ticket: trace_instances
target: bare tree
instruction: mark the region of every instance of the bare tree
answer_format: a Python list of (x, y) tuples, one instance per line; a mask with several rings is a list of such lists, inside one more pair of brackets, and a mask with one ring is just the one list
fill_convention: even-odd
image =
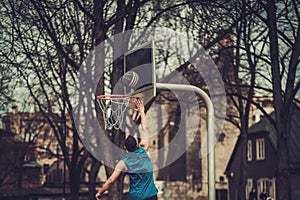
[[(276, 198), (281, 199), (290, 199), (289, 156), (288, 154), (289, 150), (288, 142), (291, 118), (293, 112), (292, 107), (293, 102), (297, 101), (296, 96), (299, 91), (299, 45), (300, 39), (299, 16), (299, 9), (296, 1), (285, 1), (281, 2), (269, 1), (262, 1), (252, 2), (244, 1), (244, 8), (245, 12), (252, 13), (251, 16), (241, 23), (240, 35), (237, 39), (242, 38), (242, 43), (237, 43), (237, 48), (244, 53), (237, 56), (237, 61), (241, 67), (246, 66), (238, 71), (239, 74), (244, 76), (243, 80), (247, 81), (250, 91), (254, 87), (252, 92), (268, 95), (273, 96), (276, 120), (270, 118), (266, 112), (260, 107), (261, 110), (270, 121), (273, 126), (276, 127), (277, 135), (278, 170), (277, 179), (277, 191)], [(251, 95), (238, 97), (244, 99), (254, 97)], [(246, 158), (244, 149), (243, 158)], [(240, 198), (243, 197), (242, 191)], [(242, 146), (246, 146), (245, 142)]]
[[(290, 199), (290, 182), (289, 149), (289, 145), (288, 141), (291, 124), (291, 119), (293, 111), (292, 106), (296, 94), (298, 93), (300, 85), (299, 73), (300, 39), (300, 27), (299, 23), (300, 19), (298, 1), (290, 0), (292, 1), (281, 2), (271, 1), (265, 2), (261, 2), (261, 4), (267, 13), (266, 17), (259, 16), (266, 23), (268, 31), (268, 36), (270, 43), (269, 47), (270, 55), (270, 59), (273, 95), (274, 99), (275, 116), (275, 126), (277, 133), (278, 171), (277, 182), (277, 196), (279, 200)], [(287, 35), (284, 33), (287, 28), (291, 33)], [(289, 48), (284, 48), (285, 44)]]
[[(5, 63), (6, 63), (5, 57), (12, 54), (13, 52), (12, 48), (8, 46), (2, 45), (2, 47), (0, 50), (0, 57), (2, 58), (0, 62), (0, 112), (6, 111), (7, 113), (8, 109), (7, 108), (13, 101), (12, 95), (14, 87), (14, 84), (11, 84), (14, 75), (13, 70), (12, 68), (7, 67)], [(1, 15), (0, 20), (1, 18), (0, 24), (0, 28), (3, 30), (8, 28), (7, 26), (10, 22), (9, 18), (7, 16), (2, 14), (6, 11), (2, 8), (0, 11)], [(0, 39), (2, 44), (5, 44), (9, 42), (13, 42), (13, 39), (11, 35), (9, 35), (3, 34), (7, 31), (3, 31), (1, 34), (1, 39)]]
[[(10, 23), (6, 25), (5, 33), (14, 39), (8, 42), (8, 46), (13, 49), (13, 55), (5, 54), (6, 65), (15, 67), (18, 72), (18, 77), (24, 80), (31, 97), (45, 116), (54, 132), (62, 150), (70, 175), (71, 199), (77, 199), (82, 168), (89, 155), (80, 142), (74, 121), (72, 117), (74, 106), (70, 96), (74, 89), (76, 72), (84, 61), (90, 50), (115, 34), (135, 28), (154, 26), (166, 26), (172, 28), (177, 28), (191, 33), (192, 37), (203, 44), (208, 49), (215, 46), (219, 40), (232, 31), (232, 28), (242, 17), (231, 11), (235, 6), (234, 1), (230, 2), (224, 1), (184, 1), (164, 2), (144, 0), (138, 1), (83, 1), (79, 0), (59, 2), (30, 0), (25, 2), (6, 0), (2, 2), (3, 9), (10, 18)], [(105, 74), (99, 82), (98, 93), (103, 94), (106, 87), (112, 89), (123, 73), (121, 60), (117, 59), (110, 65), (105, 67)], [(100, 164), (95, 158), (93, 162), (90, 177), (91, 198), (93, 196), (96, 177)], [(122, 179), (117, 183), (109, 194), (109, 199), (118, 199), (122, 191)], [(87, 106), (85, 102), (93, 102), (95, 94), (91, 93), (78, 94), (78, 101), (83, 102), (83, 107)], [(108, 136), (116, 145), (121, 145), (125, 134), (113, 129), (115, 137)], [(71, 152), (65, 144), (67, 130), (73, 133), (72, 144)], [(97, 57), (99, 65), (104, 68), (104, 49)], [(59, 123), (51, 119), (50, 115), (57, 116), (61, 119)], [(66, 117), (71, 117), (72, 124), (65, 124)], [(179, 71), (187, 67), (187, 63), (181, 63)], [(187, 15), (183, 15), (182, 9), (190, 10)], [(93, 74), (87, 74), (94, 79), (99, 79)], [(107, 175), (109, 176), (112, 170), (107, 167)], [(84, 108), (80, 108), (84, 112), (88, 111)], [(116, 47), (114, 54), (118, 54)], [(128, 48), (126, 42), (124, 49)]]

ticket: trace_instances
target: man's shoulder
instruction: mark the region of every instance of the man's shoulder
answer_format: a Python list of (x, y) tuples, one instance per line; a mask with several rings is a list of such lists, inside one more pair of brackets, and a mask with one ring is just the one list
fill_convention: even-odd
[(139, 146), (139, 150), (143, 151), (141, 152), (146, 152), (145, 148), (143, 146)]
[(127, 166), (125, 161), (122, 159), (120, 160), (119, 160), (115, 168), (116, 169), (122, 171), (126, 170), (125, 171), (127, 170)]

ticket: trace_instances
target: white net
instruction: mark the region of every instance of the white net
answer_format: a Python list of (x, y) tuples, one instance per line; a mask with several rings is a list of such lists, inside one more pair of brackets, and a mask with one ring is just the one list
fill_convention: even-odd
[(113, 129), (113, 128), (117, 130), (122, 128), (125, 116), (126, 111), (129, 106), (132, 106), (132, 99), (133, 97), (122, 95), (101, 95), (97, 97), (97, 101), (100, 108), (102, 112), (103, 118), (104, 120), (105, 130), (109, 130)]

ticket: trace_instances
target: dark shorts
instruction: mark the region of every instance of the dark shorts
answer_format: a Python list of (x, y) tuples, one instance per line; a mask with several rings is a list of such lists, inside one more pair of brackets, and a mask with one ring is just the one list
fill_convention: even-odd
[(158, 200), (157, 195), (150, 197), (144, 200)]

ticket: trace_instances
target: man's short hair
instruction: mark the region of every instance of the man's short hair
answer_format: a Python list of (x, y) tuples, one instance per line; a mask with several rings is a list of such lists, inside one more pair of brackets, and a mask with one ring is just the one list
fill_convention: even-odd
[(125, 142), (125, 146), (128, 151), (131, 152), (135, 151), (137, 148), (137, 142), (135, 138), (133, 136), (129, 135), (126, 139)]

